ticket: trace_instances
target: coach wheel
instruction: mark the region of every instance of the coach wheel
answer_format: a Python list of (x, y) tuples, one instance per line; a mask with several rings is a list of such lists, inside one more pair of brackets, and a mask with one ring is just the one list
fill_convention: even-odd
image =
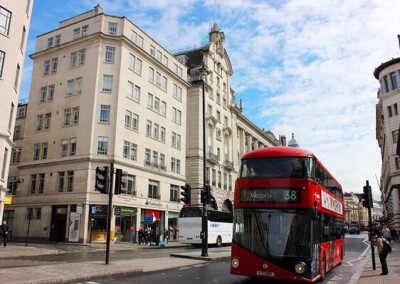
[(221, 236), (218, 236), (216, 242), (217, 247), (222, 247), (222, 240)]
[(325, 279), (326, 273), (326, 264), (325, 255), (323, 255), (322, 265), (321, 270), (321, 276), (319, 280), (322, 281)]

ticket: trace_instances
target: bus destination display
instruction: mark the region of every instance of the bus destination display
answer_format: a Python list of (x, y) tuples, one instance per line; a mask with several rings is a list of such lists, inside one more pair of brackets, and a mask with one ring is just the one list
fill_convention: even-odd
[(240, 202), (243, 203), (300, 203), (300, 188), (283, 188), (275, 187), (273, 188), (242, 188), (240, 192)]

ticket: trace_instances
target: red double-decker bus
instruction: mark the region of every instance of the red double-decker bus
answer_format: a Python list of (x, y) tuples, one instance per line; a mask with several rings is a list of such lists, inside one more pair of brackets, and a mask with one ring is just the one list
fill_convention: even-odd
[(289, 281), (298, 281), (313, 282), (319, 279), (324, 279), (326, 272), (342, 262), (344, 255), (344, 224), (345, 219), (343, 193), (340, 185), (311, 152), (297, 148), (285, 147), (270, 147), (249, 152), (243, 156), (239, 176), (236, 182), (234, 200), (233, 235), (231, 257), (231, 274)]

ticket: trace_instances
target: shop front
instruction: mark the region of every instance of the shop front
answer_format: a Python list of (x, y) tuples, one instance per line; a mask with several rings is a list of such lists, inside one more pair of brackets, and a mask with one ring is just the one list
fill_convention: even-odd
[(141, 214), (141, 226), (145, 233), (148, 237), (148, 241), (152, 244), (159, 245), (160, 241), (164, 241), (166, 227), (164, 222), (165, 212), (162, 211), (142, 209)]
[(89, 212), (89, 238), (90, 236), (89, 242), (105, 242), (107, 237), (107, 212), (108, 206), (106, 205), (90, 205)]
[(115, 235), (118, 241), (125, 242), (136, 242), (136, 222), (137, 208), (136, 208), (118, 206), (114, 208), (115, 222)]
[(178, 229), (178, 225), (179, 213), (175, 212), (168, 212), (168, 223), (169, 237), (169, 241), (177, 241), (178, 239), (178, 233), (177, 235)]

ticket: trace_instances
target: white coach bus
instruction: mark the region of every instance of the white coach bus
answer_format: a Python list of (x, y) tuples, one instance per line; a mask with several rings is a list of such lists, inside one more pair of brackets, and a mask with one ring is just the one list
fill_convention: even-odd
[[(202, 242), (201, 236), (202, 226), (202, 207), (182, 207), (180, 214), (178, 223), (179, 231), (179, 242), (182, 244), (191, 244), (195, 246), (201, 246)], [(211, 210), (207, 209), (208, 221), (208, 244), (214, 244), (219, 247), (225, 244), (230, 244), (232, 240), (233, 225), (232, 224), (233, 217), (231, 212)]]

